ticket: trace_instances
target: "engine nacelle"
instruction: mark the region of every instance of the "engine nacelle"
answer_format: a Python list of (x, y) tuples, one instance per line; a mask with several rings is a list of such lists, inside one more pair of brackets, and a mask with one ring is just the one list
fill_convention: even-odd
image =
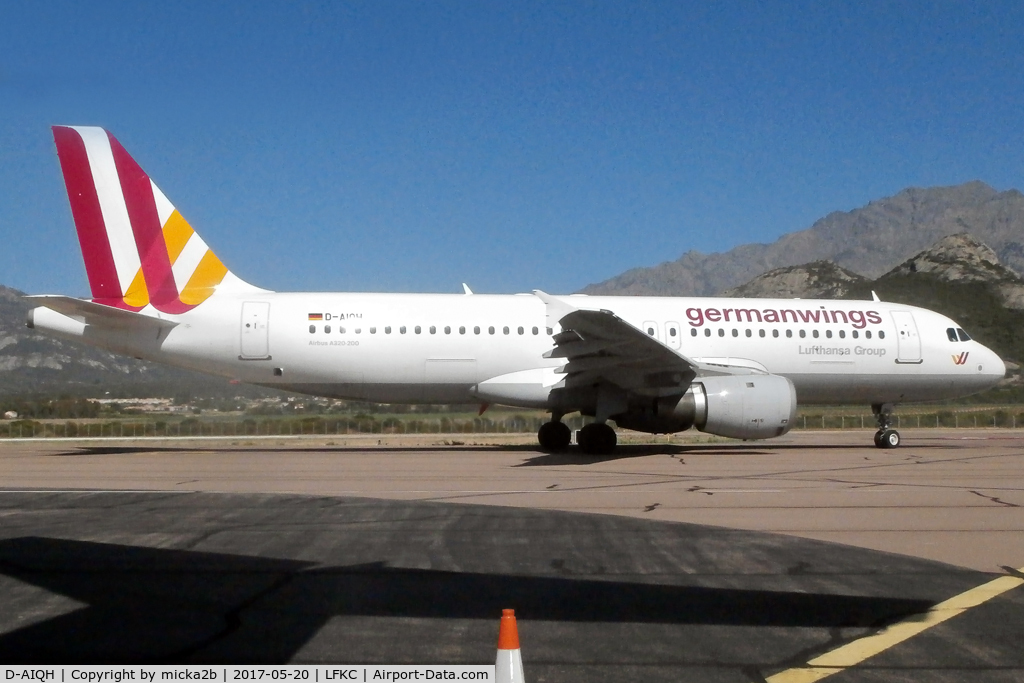
[(736, 376), (707, 377), (701, 380), (706, 408), (703, 420), (699, 414), (694, 425), (701, 431), (717, 435), (742, 439), (760, 439), (781, 436), (790, 430), (796, 415), (797, 404), (795, 388), (789, 379), (778, 375), (746, 375)]
[(694, 427), (706, 433), (741, 439), (759, 439), (780, 436), (791, 428), (796, 412), (796, 390), (787, 378), (775, 375), (751, 374), (747, 375), (707, 377), (693, 383), (684, 395), (657, 399), (652, 405), (632, 406), (626, 413), (614, 416), (616, 424), (624, 428), (651, 433), (675, 433)]

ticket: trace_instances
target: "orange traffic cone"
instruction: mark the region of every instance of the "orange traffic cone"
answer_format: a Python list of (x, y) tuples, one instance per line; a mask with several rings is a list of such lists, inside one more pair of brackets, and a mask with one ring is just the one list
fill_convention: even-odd
[(501, 617), (498, 637), (496, 667), (496, 683), (525, 683), (516, 620), (513, 609), (504, 609)]

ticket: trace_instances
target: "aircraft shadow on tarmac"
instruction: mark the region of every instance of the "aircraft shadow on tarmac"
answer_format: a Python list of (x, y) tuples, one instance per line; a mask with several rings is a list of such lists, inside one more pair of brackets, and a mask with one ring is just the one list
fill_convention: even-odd
[(512, 452), (538, 452), (537, 446), (517, 445), (475, 445), (458, 442), (450, 445), (405, 447), (372, 445), (366, 446), (308, 446), (292, 447), (270, 446), (263, 447), (255, 446), (239, 447), (235, 445), (219, 447), (177, 447), (137, 445), (127, 446), (82, 446), (50, 454), (51, 457), (66, 457), (96, 455), (140, 454), (151, 453), (224, 453), (337, 453), (373, 451), (383, 453), (430, 453), (461, 452), (466, 450)]
[(251, 452), (268, 453), (301, 453), (306, 452), (327, 453), (364, 452), (368, 450), (383, 453), (434, 453), (474, 451), (517, 452), (537, 455), (519, 466), (580, 465), (654, 455), (683, 455), (689, 453), (705, 453), (719, 455), (769, 455), (762, 447), (738, 447), (734, 444), (702, 445), (698, 446), (669, 444), (636, 444), (620, 445), (613, 453), (605, 455), (586, 454), (574, 446), (564, 451), (548, 453), (539, 450), (537, 446), (527, 445), (468, 445), (459, 443), (446, 446), (397, 447), (393, 446), (345, 447), (334, 446), (316, 447), (282, 447), (278, 446), (258, 447), (241, 447), (233, 446), (220, 448), (200, 447), (176, 447), (139, 445), (123, 446), (84, 446), (53, 453), (50, 457), (63, 457), (109, 455), (127, 455), (153, 453), (194, 453), (198, 452), (221, 453), (247, 453)]
[(84, 607), (0, 635), (0, 661), (11, 663), (73, 663), (286, 662), (332, 618), (351, 616), (494, 620), (502, 608), (514, 605), (522, 618), (566, 622), (626, 622), (656, 624), (697, 624), (777, 627), (878, 627), (926, 610), (934, 604), (925, 600), (683, 586), (561, 577), (473, 573), (397, 568), (378, 563), (350, 566), (324, 567), (301, 561), (35, 537), (0, 540), (0, 574), (82, 602)]

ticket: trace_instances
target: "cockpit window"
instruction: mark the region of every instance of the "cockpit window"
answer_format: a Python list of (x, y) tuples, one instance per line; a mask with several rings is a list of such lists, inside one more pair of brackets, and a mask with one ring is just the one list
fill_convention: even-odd
[(952, 342), (956, 342), (958, 341), (956, 329), (952, 328), (947, 328), (946, 332), (948, 340)]
[(971, 338), (962, 328), (957, 328), (956, 331), (959, 337), (960, 341), (966, 342), (971, 340)]

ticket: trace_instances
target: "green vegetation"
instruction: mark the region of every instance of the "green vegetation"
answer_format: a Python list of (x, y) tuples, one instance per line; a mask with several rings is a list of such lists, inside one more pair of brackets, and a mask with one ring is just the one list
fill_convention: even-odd
[[(475, 412), (393, 413), (338, 415), (247, 416), (241, 414), (189, 416), (183, 415), (124, 416), (74, 420), (54, 419), (24, 419), (0, 421), (0, 438), (20, 438), (181, 437), (190, 436), (220, 437), (381, 434), (534, 434), (549, 417), (540, 411), (511, 411), (497, 410), (481, 416)], [(1024, 428), (1024, 409), (1013, 405), (953, 408), (945, 406), (903, 406), (894, 414), (897, 428)], [(864, 406), (812, 407), (800, 409), (794, 425), (795, 430), (844, 429), (874, 430), (874, 418)], [(566, 417), (565, 421), (573, 429), (580, 429), (587, 420), (578, 414)]]

